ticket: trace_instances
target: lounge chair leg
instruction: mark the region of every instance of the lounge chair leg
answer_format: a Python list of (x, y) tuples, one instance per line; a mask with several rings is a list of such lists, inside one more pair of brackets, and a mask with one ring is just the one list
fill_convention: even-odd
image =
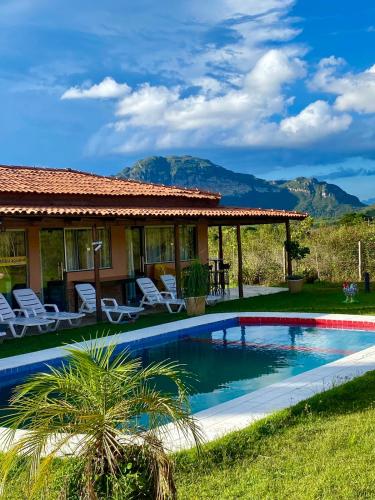
[(121, 317), (122, 319), (122, 314), (119, 313), (119, 318), (118, 316), (117, 320), (113, 318), (113, 317), (110, 312), (105, 310), (105, 314), (109, 322), (113, 324), (117, 324), (120, 323)]
[(68, 319), (68, 322), (71, 327), (76, 327), (80, 325), (82, 318), (78, 318), (74, 320), (72, 319)]
[(55, 331), (56, 327), (54, 325), (51, 329), (50, 326), (51, 325), (37, 325), (38, 331), (41, 333), (45, 333), (53, 331)]
[(11, 333), (14, 338), (20, 338), (24, 336), (27, 328), (26, 326), (23, 327), (20, 334), (17, 334), (17, 332), (13, 324), (9, 324), (9, 328)]

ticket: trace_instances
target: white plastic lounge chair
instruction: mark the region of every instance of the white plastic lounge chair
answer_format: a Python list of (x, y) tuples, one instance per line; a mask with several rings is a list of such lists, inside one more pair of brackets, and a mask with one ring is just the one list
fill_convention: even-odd
[[(54, 321), (38, 317), (29, 317), (28, 312), (20, 309), (12, 309), (2, 293), (0, 296), (0, 323), (8, 326), (13, 337), (19, 338), (25, 335), (27, 328), (32, 327), (37, 327), (40, 332), (45, 332), (49, 331), (49, 327), (53, 325)], [(21, 327), (21, 332), (17, 333), (16, 327)], [(5, 332), (1, 332), (0, 336), (5, 335)]]
[[(136, 281), (143, 294), (143, 297), (140, 304), (141, 306), (146, 305), (153, 306), (160, 305), (164, 305), (167, 309), (169, 313), (180, 312), (184, 308), (186, 308), (185, 301), (181, 299), (174, 297), (171, 292), (166, 291), (161, 293), (150, 278), (138, 278)], [(174, 312), (171, 306), (177, 306), (176, 310)]]
[[(109, 322), (117, 324), (123, 322), (123, 318), (126, 317), (128, 321), (136, 319), (144, 309), (143, 307), (132, 307), (118, 304), (115, 298), (102, 298), (101, 300), (102, 310), (105, 314)], [(96, 290), (91, 284), (85, 283), (87, 284), (79, 284), (75, 285), (76, 290), (82, 302), (79, 311), (91, 314), (96, 311)]]
[[(171, 275), (161, 275), (160, 278), (167, 292), (169, 292), (175, 299), (177, 295), (176, 292), (176, 280), (175, 276)], [(211, 295), (211, 294), (206, 296), (206, 304), (209, 305), (213, 305), (217, 303), (218, 301), (222, 299), (222, 297), (221, 296)]]
[(37, 317), (56, 321), (51, 331), (53, 331), (57, 329), (61, 322), (67, 321), (70, 326), (77, 326), (85, 315), (86, 314), (80, 313), (63, 312), (54, 304), (42, 304), (40, 300), (32, 289), (29, 288), (25, 289), (17, 289), (13, 291), (14, 296), (21, 310), (27, 311), (29, 317)]

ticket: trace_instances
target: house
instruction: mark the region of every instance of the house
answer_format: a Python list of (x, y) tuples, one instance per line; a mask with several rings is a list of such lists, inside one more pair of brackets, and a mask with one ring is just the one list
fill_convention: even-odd
[(0, 291), (10, 299), (14, 287), (30, 286), (48, 302), (61, 302), (67, 298), (70, 308), (74, 307), (74, 283), (87, 281), (100, 282), (102, 287), (117, 287), (128, 299), (134, 291), (134, 276), (142, 274), (153, 276), (160, 264), (175, 268), (178, 286), (181, 268), (188, 261), (198, 257), (203, 263), (208, 261), (208, 226), (237, 226), (239, 250), (241, 252), (240, 226), (252, 224), (284, 223), (289, 235), (289, 220), (303, 220), (307, 215), (292, 211), (221, 207), (219, 194), (200, 190), (152, 184), (101, 176), (69, 169), (44, 168), (2, 165), (0, 169)]

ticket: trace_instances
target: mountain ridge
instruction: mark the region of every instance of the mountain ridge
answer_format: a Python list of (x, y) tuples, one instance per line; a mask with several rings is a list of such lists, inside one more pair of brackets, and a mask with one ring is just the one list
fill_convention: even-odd
[(130, 167), (126, 167), (118, 173), (117, 177), (127, 178), (149, 182), (192, 188), (198, 188), (209, 191), (218, 192), (222, 195), (222, 204), (232, 206), (247, 206), (257, 208), (268, 208), (305, 211), (316, 217), (335, 217), (361, 208), (365, 206), (357, 197), (346, 192), (336, 185), (321, 181), (315, 178), (300, 177), (290, 180), (276, 180), (268, 181), (257, 177), (251, 174), (239, 173), (215, 164), (209, 160), (187, 156), (153, 156), (139, 160)]

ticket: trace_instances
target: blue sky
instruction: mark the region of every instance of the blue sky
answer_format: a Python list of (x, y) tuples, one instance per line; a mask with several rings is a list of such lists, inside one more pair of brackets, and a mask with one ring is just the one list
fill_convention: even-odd
[(205, 2), (198, 0), (105, 0), (1, 0), (0, 7), (0, 102), (1, 163), (73, 167), (110, 175), (148, 155), (189, 154), (204, 157), (229, 168), (267, 178), (291, 178), (299, 175), (314, 176), (336, 183), (362, 199), (374, 197), (375, 160), (375, 4), (369, 0), (344, 0), (212, 0)]

